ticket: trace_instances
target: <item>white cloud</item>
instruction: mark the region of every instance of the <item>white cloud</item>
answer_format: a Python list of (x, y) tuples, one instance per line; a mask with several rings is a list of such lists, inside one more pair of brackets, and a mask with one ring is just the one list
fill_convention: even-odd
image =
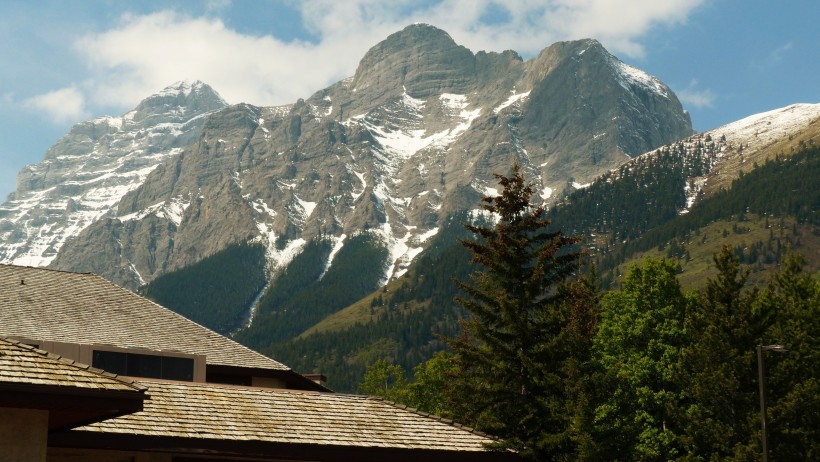
[(89, 114), (85, 107), (85, 99), (82, 93), (75, 87), (72, 86), (61, 89), (48, 92), (43, 94), (28, 98), (23, 101), (23, 106), (27, 108), (38, 110), (43, 112), (55, 122), (59, 123), (74, 122), (87, 118)]
[(698, 108), (712, 107), (716, 97), (712, 91), (708, 89), (698, 89), (699, 84), (697, 80), (692, 80), (686, 88), (681, 89), (674, 91), (684, 106), (690, 106)]
[(794, 46), (794, 42), (788, 42), (770, 51), (762, 61), (756, 61), (752, 63), (753, 67), (759, 70), (765, 70), (773, 68), (782, 64), (782, 61), (787, 58)]
[[(384, 1), (380, 0), (305, 0), (296, 4), (304, 21), (303, 27), (314, 35), (315, 41), (283, 41), (271, 35), (255, 36), (238, 33), (213, 17), (189, 17), (169, 10), (147, 15), (124, 15), (118, 24), (106, 31), (85, 36), (74, 45), (92, 71), (81, 87), (93, 104), (129, 109), (146, 96), (173, 82), (183, 79), (199, 79), (211, 84), (230, 103), (247, 102), (259, 105), (285, 104), (307, 96), (331, 83), (353, 74), (356, 64), (369, 47), (412, 22), (430, 23), (449, 32), (455, 40), (474, 51), (513, 49), (529, 57), (555, 41), (590, 37), (597, 38), (613, 53), (639, 57), (644, 52), (640, 39), (654, 27), (681, 24), (703, 0), (451, 0), (423, 4), (413, 0)], [(480, 20), (490, 7), (505, 9), (504, 21), (484, 25)], [(216, 9), (229, 6), (217, 0), (213, 4)]]

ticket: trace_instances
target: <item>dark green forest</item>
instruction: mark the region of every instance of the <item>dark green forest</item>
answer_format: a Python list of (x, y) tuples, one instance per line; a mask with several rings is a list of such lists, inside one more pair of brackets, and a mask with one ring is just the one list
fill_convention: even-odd
[(236, 334), (235, 339), (259, 351), (268, 351), (272, 345), (295, 337), (324, 318), (360, 299), (378, 288), (385, 271), (388, 257), (387, 250), (372, 234), (362, 234), (350, 238), (335, 256), (334, 264), (322, 274), (332, 247), (331, 241), (321, 239), (308, 243), (303, 251), (282, 271), (277, 275), (259, 303), (254, 321), (251, 327)]
[(738, 217), (750, 213), (776, 218), (787, 216), (795, 217), (798, 222), (820, 226), (820, 177), (820, 147), (810, 147), (790, 156), (778, 156), (734, 180), (730, 189), (723, 190), (701, 201), (690, 212), (663, 223), (644, 233), (641, 238), (628, 243), (621, 248), (614, 259), (602, 258), (602, 268), (608, 268), (634, 254), (679, 239), (687, 239), (695, 230), (719, 219)]
[(608, 245), (612, 246), (622, 241), (636, 239), (649, 230), (677, 217), (686, 204), (685, 186), (688, 178), (702, 176), (708, 173), (715, 161), (722, 144), (709, 138), (680, 142), (657, 150), (654, 154), (641, 156), (598, 178), (589, 187), (575, 191), (550, 210), (548, 214), (554, 225), (573, 235), (586, 236), (592, 233), (609, 235)]
[(469, 252), (457, 243), (459, 238), (467, 238), (469, 234), (462, 226), (468, 215), (462, 214), (451, 219), (433, 239), (430, 246), (418, 259), (395, 290), (381, 289), (371, 303), (371, 313), (376, 315), (376, 321), (356, 324), (342, 331), (322, 332), (303, 337), (286, 340), (263, 348), (262, 351), (302, 372), (320, 372), (328, 376), (329, 387), (342, 391), (354, 391), (363, 376), (366, 367), (378, 359), (387, 358), (408, 370), (427, 359), (445, 346), (439, 336), (450, 336), (457, 332), (458, 322), (464, 311), (452, 300), (457, 288), (453, 279), (465, 277), (470, 271)]
[(149, 284), (141, 288), (140, 293), (150, 299), (190, 319), (225, 335), (239, 327), (243, 321), (249, 307), (266, 282), (265, 273), (265, 247), (258, 244), (235, 244), (180, 271), (171, 272), (156, 279)]

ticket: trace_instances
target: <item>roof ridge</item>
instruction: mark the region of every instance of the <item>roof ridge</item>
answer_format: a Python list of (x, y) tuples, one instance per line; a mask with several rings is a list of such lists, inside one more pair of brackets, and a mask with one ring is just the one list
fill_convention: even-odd
[(230, 384), (214, 382), (193, 382), (170, 380), (151, 378), (138, 378), (137, 382), (141, 384), (146, 384), (149, 389), (151, 384), (169, 385), (185, 387), (191, 387), (216, 388), (228, 390), (252, 390), (266, 393), (277, 392), (295, 394), (315, 395), (319, 394), (326, 395), (338, 395), (340, 394), (332, 391), (310, 390), (265, 387), (259, 386)]
[(144, 392), (149, 388), (133, 380), (127, 379), (118, 375), (59, 355), (7, 337), (0, 336), (0, 342), (4, 342), (40, 355), (44, 357), (61, 363), (67, 366), (70, 366), (80, 370), (87, 371), (116, 381), (133, 388), (137, 391)]
[(83, 272), (64, 270), (47, 267), (39, 267), (33, 266), (12, 264), (6, 263), (0, 263), (0, 266), (4, 266), (8, 267), (24, 269), (39, 270), (61, 273), (70, 274), (89, 275), (95, 273), (89, 272)]
[[(83, 286), (86, 294), (98, 294), (107, 298), (119, 298), (128, 305), (146, 305), (143, 307), (153, 309), (170, 323), (174, 323), (180, 326), (184, 323), (185, 331), (203, 339), (208, 346), (197, 354), (203, 354), (207, 349), (209, 361), (220, 357), (218, 364), (232, 365), (228, 357), (219, 351), (229, 351), (234, 355), (242, 358), (243, 367), (254, 367), (275, 370), (297, 374), (291, 367), (263, 354), (182, 315), (138, 293), (120, 286), (93, 272), (84, 273), (36, 267), (4, 264), (0, 263), (0, 278), (16, 279), (23, 286), (31, 285), (29, 280), (39, 281), (46, 286), (51, 286), (54, 280), (61, 284)], [(11, 335), (19, 332), (6, 332), (0, 327), (0, 334)], [(167, 335), (163, 334), (163, 343), (168, 344)], [(191, 353), (194, 351), (182, 349), (183, 352)], [(75, 309), (72, 305), (68, 309)], [(218, 344), (219, 350), (215, 349)]]

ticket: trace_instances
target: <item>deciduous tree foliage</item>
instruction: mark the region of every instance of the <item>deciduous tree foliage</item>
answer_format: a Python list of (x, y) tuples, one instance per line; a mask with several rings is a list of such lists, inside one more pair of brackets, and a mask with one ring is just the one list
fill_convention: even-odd
[(367, 368), (363, 382), (360, 386), (361, 392), (401, 403), (428, 413), (448, 418), (452, 417), (452, 409), (449, 401), (456, 391), (452, 379), (456, 373), (456, 365), (453, 355), (445, 351), (439, 351), (428, 361), (418, 364), (413, 370), (412, 379), (408, 381), (402, 368), (385, 360), (378, 360)]
[(609, 459), (642, 461), (668, 461), (682, 454), (679, 439), (679, 429), (675, 426), (674, 411), (679, 404), (681, 385), (675, 381), (674, 368), (679, 359), (679, 352), (685, 341), (684, 322), (687, 301), (676, 278), (681, 266), (675, 261), (660, 259), (648, 259), (630, 269), (622, 284), (621, 291), (610, 291), (603, 296), (599, 330), (594, 343), (596, 361), (606, 373), (607, 381), (600, 384), (605, 391), (596, 409), (596, 436)]
[(557, 231), (551, 231), (543, 209), (531, 206), (532, 187), (527, 183), (516, 164), (510, 176), (495, 175), (503, 189), (499, 196), (484, 198), (483, 208), (497, 219), (494, 226), (466, 225), (479, 239), (461, 241), (473, 254), (473, 261), (480, 269), (473, 272), (468, 281), (458, 283), (465, 296), (456, 299), (471, 315), (463, 322), (463, 333), (449, 344), (457, 355), (459, 396), (455, 397), (455, 415), (467, 423), (504, 439), (505, 443), (537, 459), (556, 460), (579, 451), (588, 441), (585, 428), (589, 420), (584, 415), (588, 408), (585, 378), (595, 321), (592, 304), (597, 294), (585, 281), (567, 282), (578, 270), (580, 255), (574, 246), (576, 240)]

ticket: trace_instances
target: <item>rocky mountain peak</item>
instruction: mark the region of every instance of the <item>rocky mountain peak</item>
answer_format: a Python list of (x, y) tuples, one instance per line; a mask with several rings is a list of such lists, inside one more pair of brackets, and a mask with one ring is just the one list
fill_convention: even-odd
[(139, 103), (135, 110), (125, 115), (126, 119), (136, 124), (151, 124), (165, 122), (180, 122), (197, 115), (206, 113), (226, 107), (227, 103), (212, 87), (198, 80), (193, 81), (179, 81), (146, 98)]
[(400, 94), (404, 91), (412, 97), (422, 99), (445, 92), (464, 94), (471, 90), (472, 78), (475, 73), (475, 57), (471, 51), (459, 45), (444, 31), (426, 24), (413, 24), (391, 35), (368, 51), (360, 62), (352, 82), (352, 88), (358, 93), (364, 93), (377, 100), (387, 94)]
[(181, 152), (183, 146), (189, 145), (201, 134), (206, 115), (225, 107), (227, 103), (210, 86), (199, 81), (176, 83), (145, 99), (135, 109), (120, 117), (105, 116), (76, 124), (69, 132), (48, 149), (42, 162), (25, 167), (17, 176), (17, 189), (0, 208), (0, 262), (39, 266), (50, 263), (64, 244), (80, 230), (113, 212), (117, 203), (130, 191), (140, 186), (152, 171)]

